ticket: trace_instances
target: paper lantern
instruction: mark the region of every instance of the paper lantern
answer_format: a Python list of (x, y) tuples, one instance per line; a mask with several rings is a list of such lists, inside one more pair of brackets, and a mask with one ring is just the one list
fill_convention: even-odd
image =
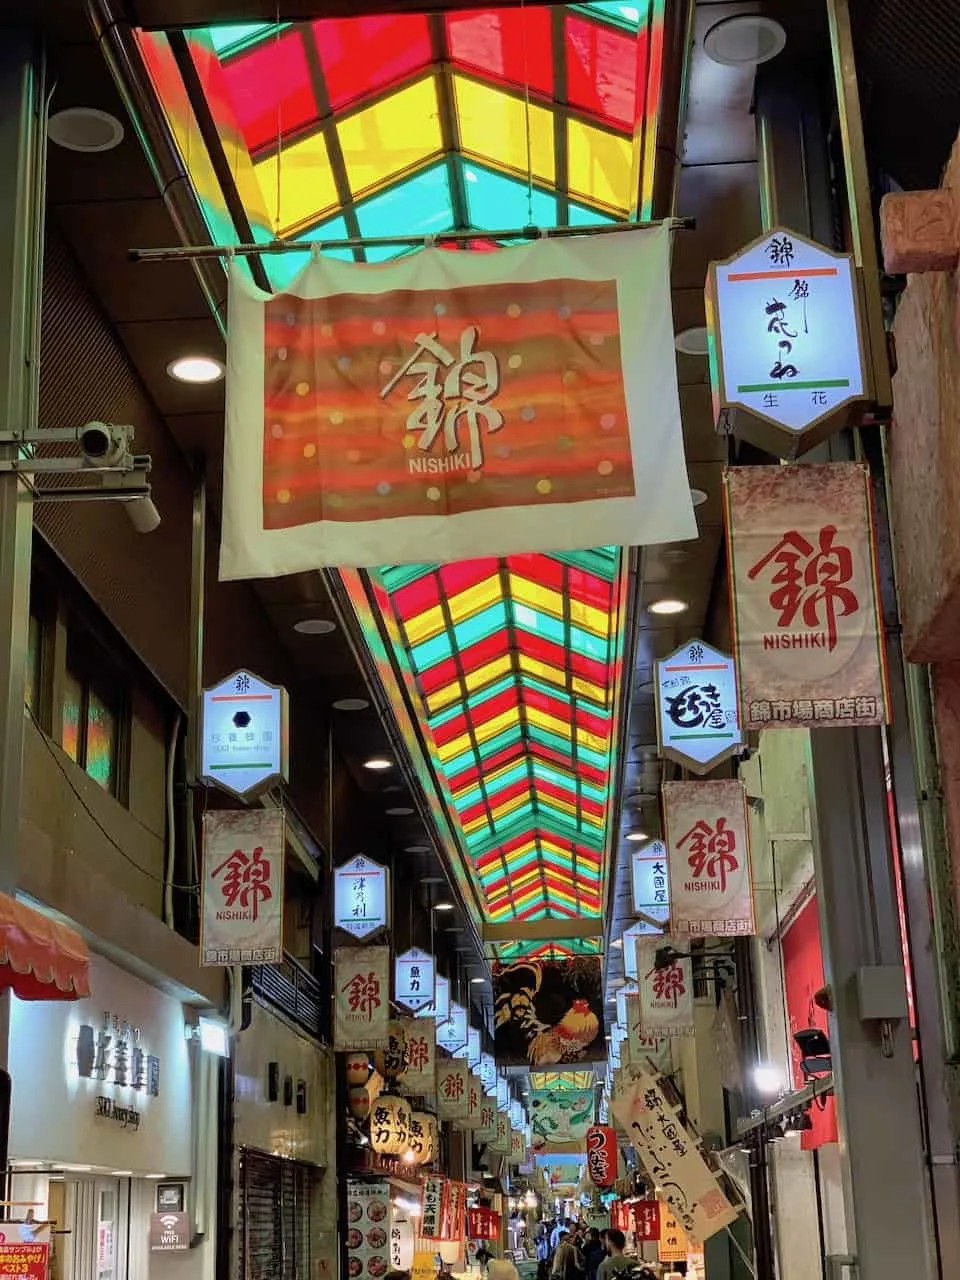
[(401, 1157), (408, 1149), (410, 1111), (404, 1099), (391, 1094), (381, 1094), (373, 1107), (371, 1115), (370, 1138), (373, 1149), (380, 1154)]
[(370, 1115), (371, 1104), (370, 1093), (365, 1085), (355, 1085), (348, 1088), (348, 1107), (351, 1115), (358, 1120), (364, 1120)]
[(427, 1140), (425, 1154), (421, 1164), (433, 1164), (439, 1157), (440, 1151), (440, 1139), (438, 1122), (435, 1116), (425, 1113), (417, 1113), (422, 1115), (425, 1123), (426, 1138)]
[(405, 1072), (408, 1062), (405, 1035), (401, 1021), (394, 1020), (389, 1023), (388, 1032), (388, 1045), (385, 1049), (376, 1051), (374, 1055), (375, 1069), (389, 1082), (394, 1082)]
[(345, 1078), (348, 1086), (357, 1086), (366, 1084), (370, 1074), (370, 1066), (368, 1054), (349, 1053), (345, 1059)]
[(425, 1112), (413, 1111), (410, 1115), (408, 1125), (408, 1151), (403, 1155), (406, 1162), (420, 1166), (429, 1159), (429, 1145), (428, 1116)]
[(615, 1130), (607, 1125), (596, 1125), (589, 1129), (586, 1136), (587, 1163), (589, 1175), (593, 1183), (600, 1188), (611, 1187), (616, 1180), (618, 1163), (618, 1148)]

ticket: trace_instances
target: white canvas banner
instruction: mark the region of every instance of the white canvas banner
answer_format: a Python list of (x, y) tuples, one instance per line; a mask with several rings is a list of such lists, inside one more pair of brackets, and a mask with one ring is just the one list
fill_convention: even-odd
[(386, 1048), (389, 1043), (390, 1008), (389, 989), (391, 955), (389, 947), (375, 947), (361, 948), (338, 948), (334, 954), (335, 999), (334, 1004), (334, 1048), (339, 1051)]
[(280, 295), (258, 292), (239, 263), (230, 269), (221, 579), (277, 576), (327, 566), (373, 566), (389, 563), (454, 560), (522, 551), (561, 551), (596, 545), (644, 545), (697, 537), (683, 452), (670, 297), (670, 231), (664, 227), (609, 236), (545, 239), (489, 253), (451, 253), (432, 247), (377, 265), (347, 263), (318, 254)]
[(411, 1018), (401, 1018), (406, 1051), (406, 1065), (399, 1082), (403, 1093), (419, 1096), (433, 1095), (436, 1084), (436, 1046), (435, 1027), (432, 1021)]
[(436, 1071), (437, 1109), (438, 1118), (442, 1120), (465, 1122), (469, 1120), (469, 1067), (464, 1059), (444, 1059), (438, 1062)]
[(282, 811), (271, 809), (209, 810), (203, 815), (202, 830), (203, 869), (200, 960), (202, 966), (278, 963), (283, 956), (284, 851), (284, 819)]
[(638, 938), (635, 942), (638, 974), (638, 1004), (639, 1020), (633, 1034), (650, 1039), (694, 1034), (694, 1012), (692, 962), (688, 955), (672, 960), (669, 964), (657, 963), (657, 953), (670, 944), (668, 939), (661, 937), (657, 939)]

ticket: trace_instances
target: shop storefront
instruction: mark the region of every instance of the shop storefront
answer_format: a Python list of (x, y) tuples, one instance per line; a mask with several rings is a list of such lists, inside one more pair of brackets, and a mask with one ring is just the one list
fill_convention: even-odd
[[(11, 1001), (10, 1060), (13, 1093), (10, 1144), (12, 1217), (53, 1222), (51, 1280), (167, 1280), (203, 1274), (198, 1251), (191, 1249), (192, 1192), (195, 1140), (192, 1103), (199, 1052), (186, 1039), (184, 1007), (175, 999), (95, 954), (90, 961), (90, 997), (71, 1003)], [(160, 1208), (176, 1215), (176, 1229), (163, 1251), (150, 1237)]]

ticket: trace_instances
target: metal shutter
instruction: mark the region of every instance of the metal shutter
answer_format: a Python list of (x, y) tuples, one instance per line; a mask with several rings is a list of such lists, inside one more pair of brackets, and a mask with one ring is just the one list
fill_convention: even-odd
[(244, 1149), (241, 1154), (242, 1220), (242, 1243), (241, 1272), (242, 1280), (311, 1280), (311, 1202), (313, 1190), (314, 1170), (312, 1166), (278, 1159), (260, 1152)]

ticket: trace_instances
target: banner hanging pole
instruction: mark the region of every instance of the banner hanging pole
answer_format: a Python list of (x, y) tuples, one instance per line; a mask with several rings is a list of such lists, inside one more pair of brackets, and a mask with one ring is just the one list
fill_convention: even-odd
[(695, 218), (670, 218), (659, 221), (589, 224), (584, 226), (543, 228), (531, 226), (491, 231), (474, 229), (443, 232), (432, 235), (421, 235), (382, 237), (360, 237), (332, 240), (302, 241), (280, 239), (258, 244), (218, 245), (192, 245), (130, 250), (130, 259), (140, 262), (155, 262), (269, 254), (317, 252), (351, 249), (421, 247), (444, 243), (464, 243), (474, 240), (535, 240), (612, 234), (667, 226), (671, 230), (693, 230), (696, 226)]

